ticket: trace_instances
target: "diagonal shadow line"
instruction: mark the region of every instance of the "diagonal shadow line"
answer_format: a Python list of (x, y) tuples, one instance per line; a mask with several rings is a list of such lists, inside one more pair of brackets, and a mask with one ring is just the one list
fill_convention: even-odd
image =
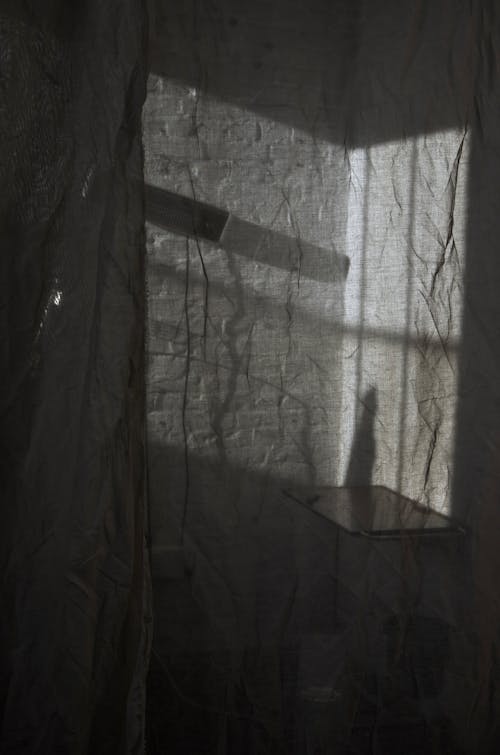
[[(363, 325), (362, 329), (358, 326), (330, 319), (325, 325), (331, 333), (347, 334), (357, 338), (361, 331), (366, 339), (384, 341), (390, 344), (404, 344), (419, 349), (426, 349), (431, 344), (441, 346), (441, 340), (437, 337), (428, 333), (414, 334), (392, 330), (387, 328)], [(175, 266), (166, 262), (148, 262), (149, 289), (154, 289), (158, 282), (167, 278), (180, 288), (184, 285), (186, 275)], [(226, 290), (224, 284), (220, 281), (210, 280), (210, 286), (211, 296), (223, 296)], [(320, 318), (307, 311), (302, 311), (301, 316), (301, 323), (310, 322), (312, 328), (318, 328)], [(178, 332), (178, 326), (171, 325), (160, 320), (151, 318), (151, 327), (166, 328), (171, 327), (173, 331)], [(460, 347), (460, 339), (450, 339), (447, 343), (447, 353), (456, 353)], [(192, 285), (202, 288), (204, 284), (202, 278), (191, 271), (190, 275)], [(280, 306), (266, 300), (266, 310), (276, 311)], [(201, 333), (194, 336), (203, 338)]]
[(314, 280), (328, 283), (346, 279), (349, 268), (349, 258), (333, 249), (326, 249), (310, 243), (299, 238), (292, 238), (283, 233), (268, 229), (241, 219), (228, 212), (209, 204), (185, 197), (163, 189), (145, 184), (145, 208), (147, 221), (163, 229), (186, 236), (204, 240), (215, 243), (230, 252), (288, 272), (295, 266), (300, 276)]
[(219, 242), (224, 229), (229, 219), (229, 213), (212, 206), (149, 184), (145, 184), (144, 188), (146, 219), (150, 222), (160, 227), (173, 232), (214, 242)]

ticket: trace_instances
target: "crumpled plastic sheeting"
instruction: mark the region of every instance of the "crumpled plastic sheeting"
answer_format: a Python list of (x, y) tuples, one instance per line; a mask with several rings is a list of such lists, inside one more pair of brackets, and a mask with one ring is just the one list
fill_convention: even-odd
[(138, 753), (144, 751), (144, 703), (150, 617), (145, 555), (143, 371), (143, 226), (140, 115), (145, 93), (145, 12), (141, 2), (122, 0), (104, 3), (89, 1), (82, 3), (2, 3), (0, 10), (1, 129), (0, 420), (1, 576), (0, 643), (0, 752), (29, 754)]
[[(494, 3), (384, 2), (192, 2), (178, 6), (157, 0), (151, 71), (144, 120), (147, 183), (228, 213), (228, 221), (217, 243), (148, 225), (148, 447), (156, 623), (149, 701), (149, 740), (152, 752), (243, 753), (494, 753), (500, 750), (498, 676), (498, 409), (499, 234), (498, 179), (498, 13)], [(319, 486), (382, 485), (458, 520), (464, 534), (431, 539), (408, 536), (385, 541), (353, 536), (311, 513)]]

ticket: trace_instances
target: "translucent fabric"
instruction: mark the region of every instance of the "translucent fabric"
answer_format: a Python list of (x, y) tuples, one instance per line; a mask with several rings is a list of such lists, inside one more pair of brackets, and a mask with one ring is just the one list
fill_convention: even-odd
[(0, 625), (0, 752), (7, 754), (139, 753), (144, 751), (144, 702), (150, 615), (144, 552), (144, 380), (143, 357), (144, 303), (144, 248), (140, 119), (146, 80), (145, 15), (140, 3), (89, 1), (73, 4), (53, 2), (23, 3), (2, 2), (0, 7), (1, 239), (0, 310), (0, 494), (2, 517), (0, 532), (1, 584)]
[(496, 754), (500, 751), (499, 640), (500, 361), (499, 14), (494, 0), (257, 0), (39, 1), (0, 2), (1, 243), (0, 306), (0, 559), (0, 752), (9, 755), (183, 754), (190, 755)]
[(498, 536), (498, 337), (497, 170), (498, 20), (495, 4), (440, 2), (193, 2), (177, 6), (160, 1), (155, 4), (148, 95), (143, 115), (146, 173), (148, 317), (147, 428), (156, 632), (150, 678), (148, 731), (151, 753), (344, 753), (497, 752), (498, 746), (496, 545)]

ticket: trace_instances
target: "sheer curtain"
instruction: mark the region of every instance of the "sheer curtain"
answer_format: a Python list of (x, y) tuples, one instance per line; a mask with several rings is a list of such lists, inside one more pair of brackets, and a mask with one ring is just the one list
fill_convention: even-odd
[[(0, 7), (1, 218), (0, 335), (1, 550), (0, 683), (1, 753), (177, 753), (227, 755), (338, 753), (497, 753), (500, 745), (498, 683), (499, 375), (498, 12), (494, 1), (317, 0), (144, 2), (133, 0), (22, 3), (5, 0)], [(151, 547), (153, 592), (150, 597), (148, 543)]]
[(1, 753), (138, 753), (144, 750), (144, 702), (150, 615), (144, 553), (144, 379), (143, 356), (144, 308), (144, 250), (140, 118), (146, 80), (145, 15), (141, 2), (101, 2), (2, 3), (0, 8), (1, 238), (0, 312), (1, 375), (0, 416), (1, 585), (0, 640)]
[[(496, 265), (492, 230), (484, 236), (474, 217), (495, 228), (493, 136), (486, 137), (497, 80), (493, 6), (442, 3), (254, 3), (209, 3), (191, 2), (178, 9), (156, 2), (147, 99), (143, 115), (146, 184), (148, 312), (147, 426), (156, 632), (150, 681), (149, 732), (157, 752), (168, 742), (175, 752), (372, 752), (476, 751), (494, 752), (496, 611), (489, 607), (494, 535), (474, 550), (496, 518), (493, 490), (491, 453), (482, 432), (497, 425), (492, 311), (496, 311)], [(478, 143), (490, 171), (483, 185), (477, 165)], [(427, 523), (419, 529), (410, 520), (416, 511)]]

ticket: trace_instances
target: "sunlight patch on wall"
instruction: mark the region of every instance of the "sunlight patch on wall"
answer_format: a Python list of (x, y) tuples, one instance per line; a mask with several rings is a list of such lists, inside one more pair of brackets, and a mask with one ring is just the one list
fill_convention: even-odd
[(453, 130), (350, 150), (290, 126), (217, 100), (187, 86), (152, 76), (144, 116), (147, 182), (230, 213), (218, 244), (148, 228), (149, 337), (149, 433), (157, 444), (187, 450), (222, 467), (243, 469), (305, 486), (375, 484), (388, 486), (435, 509), (449, 511), (464, 271), (468, 145), (461, 131)]
[[(359, 427), (372, 436), (372, 450), (359, 481), (385, 484), (433, 508), (449, 511), (453, 465), (454, 433), (463, 300), (463, 277), (465, 266), (466, 197), (468, 154), (468, 142), (462, 130), (447, 131), (351, 151), (346, 251), (351, 263), (345, 291), (344, 388), (342, 418), (342, 474), (346, 480)], [(371, 407), (366, 405), (366, 397), (371, 395)]]

